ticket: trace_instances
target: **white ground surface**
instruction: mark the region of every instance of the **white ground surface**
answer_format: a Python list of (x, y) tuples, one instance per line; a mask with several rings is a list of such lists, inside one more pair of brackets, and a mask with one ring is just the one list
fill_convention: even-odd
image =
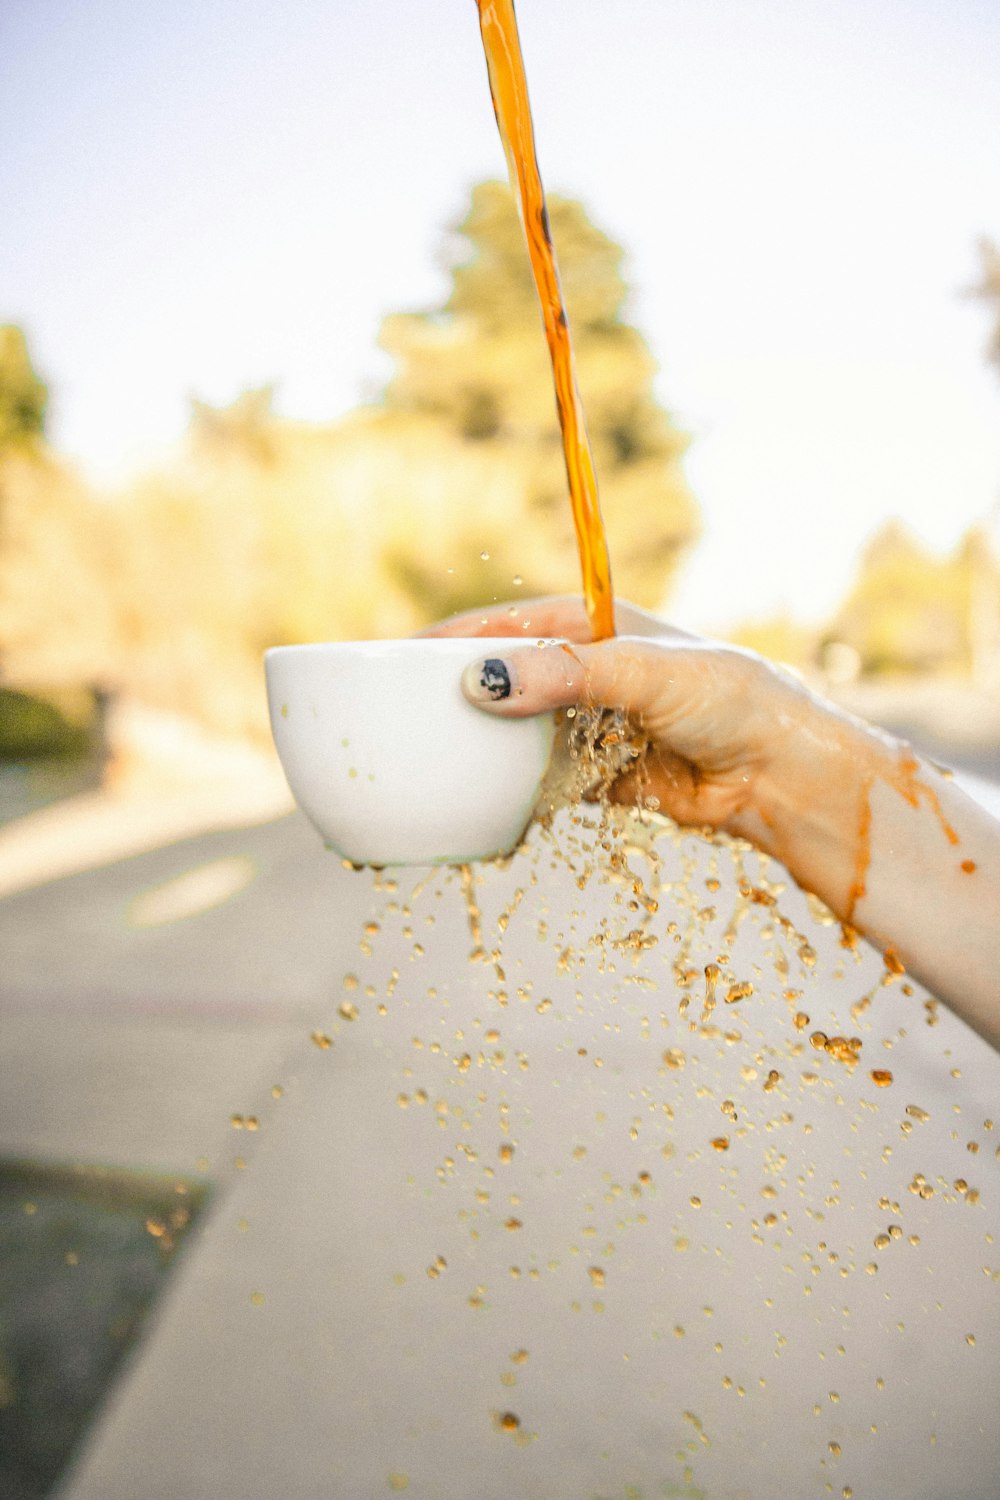
[[(478, 890), (487, 948), (517, 887), (525, 891), (502, 940), (503, 981), (489, 962), (469, 962), (470, 936), (457, 877), (439, 873), (414, 897), (409, 876), (391, 893), (339, 868), (295, 819), (250, 832), (220, 835), (10, 897), (0, 908), (15, 961), (7, 982), (20, 1080), (0, 1117), (5, 1139), (62, 1154), (76, 1138), (81, 1156), (116, 1159), (133, 1129), (131, 1159), (188, 1169), (195, 1153), (223, 1185), (206, 1228), (189, 1246), (150, 1335), (67, 1479), (60, 1500), (366, 1499), (400, 1490), (432, 1500), (628, 1500), (665, 1496), (735, 1500), (848, 1494), (873, 1500), (991, 1500), (1000, 1490), (997, 1394), (1000, 1381), (1000, 1058), (946, 1013), (931, 1027), (920, 994), (883, 986), (877, 957), (845, 953), (792, 892), (780, 907), (815, 947), (816, 961), (758, 904), (726, 935), (738, 903), (731, 857), (692, 840), (668, 849), (653, 947), (635, 951), (627, 883), (589, 883), (543, 840), (507, 871), (484, 870)], [(700, 972), (714, 960), (756, 992), (702, 1021), (703, 977), (683, 1014), (671, 964), (684, 949), (692, 910), (707, 909), (684, 961)], [(862, 1037), (862, 1062), (851, 1070), (808, 1044), (815, 1030)], [(183, 878), (214, 863), (220, 904), (185, 908)], [(47, 977), (32, 964), (46, 929), (63, 947)], [(259, 1132), (232, 1131), (230, 1112), (259, 1114)], [(231, 860), (254, 861), (255, 877), (239, 883)], [(891, 1069), (891, 1087), (874, 1086), (872, 1068)], [(850, 1007), (875, 992), (856, 1020)]]

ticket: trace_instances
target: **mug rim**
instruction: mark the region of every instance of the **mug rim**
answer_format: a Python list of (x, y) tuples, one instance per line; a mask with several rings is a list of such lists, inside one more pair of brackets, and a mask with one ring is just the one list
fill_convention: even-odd
[(525, 634), (524, 636), (469, 636), (417, 637), (302, 643), (281, 645), (267, 648), (264, 653), (264, 661), (295, 655), (326, 654), (345, 654), (362, 650), (370, 654), (382, 647), (387, 651), (408, 653), (441, 648), (468, 651), (472, 656), (477, 645), (491, 647), (502, 646), (508, 649), (519, 649), (525, 646), (562, 644), (567, 638)]

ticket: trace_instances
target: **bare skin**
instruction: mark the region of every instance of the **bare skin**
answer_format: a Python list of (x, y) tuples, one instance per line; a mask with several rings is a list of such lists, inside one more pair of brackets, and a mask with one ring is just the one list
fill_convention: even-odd
[[(915, 976), (994, 1046), (1000, 1050), (1000, 824), (905, 744), (842, 713), (754, 654), (688, 635), (625, 603), (616, 604), (618, 636), (593, 644), (582, 600), (551, 597), (471, 612), (433, 627), (429, 634), (467, 637), (509, 635), (519, 639), (506, 657), (510, 695), (496, 699), (481, 683), (481, 661), (469, 662), (462, 688), (472, 703), (490, 713), (518, 717), (579, 703), (623, 708), (649, 737), (643, 792), (681, 825), (714, 828), (742, 837), (782, 861), (794, 878)], [(636, 784), (626, 775), (611, 790), (617, 801), (635, 802)], [(539, 637), (558, 637), (574, 646), (536, 645)]]

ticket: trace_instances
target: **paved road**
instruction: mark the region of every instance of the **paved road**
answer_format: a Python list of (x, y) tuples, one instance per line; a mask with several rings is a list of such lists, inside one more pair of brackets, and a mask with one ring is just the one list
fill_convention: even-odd
[(5, 1083), (0, 1096), (0, 1152), (56, 1160), (74, 1159), (191, 1172), (199, 1160), (216, 1173), (229, 1145), (229, 1113), (268, 1092), (275, 1067), (323, 1012), (373, 898), (367, 880), (348, 880), (302, 819), (294, 815), (263, 826), (206, 834), (0, 899), (0, 1058)]
[[(847, 955), (790, 892), (779, 900), (814, 952), (757, 906), (739, 906), (731, 857), (691, 840), (669, 850), (651, 946), (642, 946), (629, 880), (590, 880), (572, 828), (476, 887), (488, 949), (507, 915), (500, 964), (468, 960), (473, 941), (458, 878), (439, 872), (414, 894), (414, 874), (389, 891), (340, 868), (298, 818), (195, 839), (0, 901), (4, 1071), (0, 1139), (3, 1150), (207, 1172), (225, 1186), (205, 1226), (189, 1244), (146, 1346), (115, 1393), (63, 1491), (64, 1500), (366, 1499), (403, 1489), (431, 1500), (615, 1500), (666, 1495), (754, 1500), (773, 1493), (967, 1500), (1000, 1492), (995, 1396), (1000, 1380), (999, 1176), (1000, 1063), (950, 1016), (930, 1028), (919, 996), (884, 987), (856, 1021), (849, 1011), (883, 973), (873, 954)], [(725, 952), (727, 973), (754, 983), (754, 995), (701, 1021), (704, 979), (684, 1013), (674, 963), (701, 972)], [(808, 1046), (812, 1029), (861, 1035), (864, 1063), (852, 1070)], [(253, 1137), (228, 1125), (234, 1110), (261, 1118)], [(891, 1088), (871, 1084), (878, 1065), (894, 1072)], [(811, 1016), (805, 1034), (791, 1023), (796, 1008)]]

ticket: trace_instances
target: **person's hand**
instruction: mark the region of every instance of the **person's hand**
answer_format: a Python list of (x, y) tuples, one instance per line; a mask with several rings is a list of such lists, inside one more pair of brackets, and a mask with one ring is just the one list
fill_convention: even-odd
[[(615, 782), (611, 795), (633, 804), (640, 793), (681, 824), (714, 827), (742, 837), (781, 860), (800, 885), (820, 896), (837, 916), (857, 927), (910, 970), (998, 1049), (1000, 1040), (1000, 824), (932, 766), (918, 760), (909, 746), (844, 714), (756, 655), (685, 634), (626, 604), (615, 606), (619, 636), (594, 644), (581, 600), (549, 597), (457, 615), (426, 633), (455, 636), (511, 636), (511, 649), (499, 657), (469, 662), (462, 688), (471, 702), (490, 713), (517, 717), (576, 704), (623, 709), (649, 740), (642, 766)], [(559, 637), (568, 644), (537, 644), (545, 637)]]
[[(463, 691), (474, 704), (496, 714), (518, 717), (577, 704), (622, 708), (650, 743), (641, 771), (643, 795), (681, 824), (717, 827), (744, 834), (742, 814), (752, 808), (765, 778), (775, 775), (784, 742), (779, 728), (791, 717), (804, 714), (810, 701), (803, 689), (757, 656), (684, 633), (627, 603), (616, 604), (618, 636), (593, 644), (582, 600), (556, 597), (499, 606), (459, 615), (432, 628), (429, 634), (458, 636), (511, 635), (513, 649), (484, 672), (484, 662), (472, 662), (463, 679)], [(615, 800), (634, 803), (637, 792), (634, 772), (621, 778), (611, 791)], [(520, 645), (546, 637), (560, 637), (573, 645)]]

